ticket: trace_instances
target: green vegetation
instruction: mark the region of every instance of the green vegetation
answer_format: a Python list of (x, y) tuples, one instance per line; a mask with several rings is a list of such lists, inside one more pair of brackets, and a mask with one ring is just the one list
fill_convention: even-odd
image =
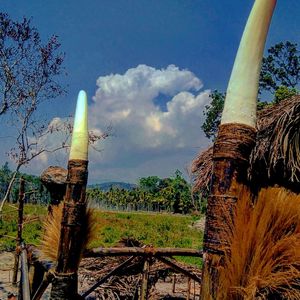
[(159, 211), (157, 212), (164, 211), (186, 214), (195, 211), (205, 211), (205, 206), (203, 200), (199, 196), (199, 194), (192, 193), (192, 186), (183, 178), (182, 174), (178, 169), (172, 177), (162, 179), (157, 176), (151, 176), (140, 179), (137, 187), (130, 190), (116, 188), (112, 188), (107, 191), (100, 190), (98, 187), (92, 188), (87, 191), (87, 194), (90, 200), (102, 207), (116, 207), (120, 209), (128, 209), (132, 211), (142, 210)]
[[(203, 233), (198, 231), (191, 226), (200, 216), (162, 214), (148, 213), (103, 212), (96, 210), (97, 220), (97, 231), (96, 238), (89, 246), (90, 248), (95, 247), (110, 247), (114, 246), (123, 238), (134, 238), (145, 244), (152, 245), (156, 247), (166, 247), (189, 248), (200, 249), (202, 246)], [(0, 250), (14, 250), (15, 246), (15, 242), (13, 238), (17, 235), (17, 210), (10, 205), (5, 205), (4, 210), (3, 219), (0, 223)], [(23, 238), (27, 244), (39, 244), (42, 232), (42, 220), (47, 211), (46, 207), (30, 204), (25, 206), (25, 213), (26, 219), (31, 219), (39, 217), (39, 219), (31, 223), (25, 224)], [(198, 258), (179, 258), (189, 263), (201, 263)]]
[[(24, 241), (29, 244), (39, 245), (40, 238), (42, 231), (42, 220), (47, 211), (46, 207), (37, 205), (27, 204), (24, 207), (24, 222), (23, 237)], [(8, 204), (4, 206), (3, 212), (2, 219), (0, 219), (0, 251), (6, 250), (10, 251), (15, 249), (15, 239), (17, 235), (18, 219), (18, 212), (17, 207)], [(29, 221), (34, 220), (36, 221)]]
[[(121, 184), (113, 187), (106, 191), (101, 189), (97, 185), (93, 186), (87, 190), (87, 195), (91, 202), (97, 204), (101, 207), (119, 209), (128, 209), (131, 211), (137, 211), (142, 210), (162, 212), (163, 211), (186, 214), (197, 211), (203, 213), (206, 207), (205, 203), (205, 199), (201, 199), (199, 193), (193, 193), (191, 184), (186, 181), (181, 172), (177, 170), (174, 175), (168, 178), (160, 178), (157, 176), (152, 176), (141, 178), (138, 185), (128, 185), (129, 189), (124, 189)], [(39, 177), (18, 172), (15, 180), (12, 186), (9, 197), (8, 202), (15, 203), (18, 201), (19, 186), (19, 178), (22, 176), (25, 180), (25, 193), (26, 191), (25, 202), (27, 203), (44, 205), (50, 203), (50, 196), (46, 189), (42, 184)], [(6, 162), (0, 169), (0, 199), (2, 200), (4, 197), (12, 177), (14, 176), (14, 172), (10, 170)]]

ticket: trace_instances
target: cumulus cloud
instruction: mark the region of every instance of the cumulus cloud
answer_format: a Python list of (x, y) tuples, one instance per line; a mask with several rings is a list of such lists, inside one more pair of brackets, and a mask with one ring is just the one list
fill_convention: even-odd
[[(128, 70), (123, 74), (113, 74), (105, 76), (100, 76), (97, 80), (97, 89), (89, 107), (89, 128), (101, 135), (108, 126), (112, 127), (113, 136), (99, 142), (97, 148), (104, 149), (100, 152), (90, 151), (89, 160), (90, 160), (89, 177), (90, 182), (113, 181), (120, 181), (134, 182), (143, 176), (157, 175), (162, 177), (173, 175), (176, 169), (183, 169), (196, 155), (200, 148), (205, 148), (208, 143), (201, 130), (204, 106), (209, 102), (209, 90), (202, 90), (203, 86), (201, 80), (188, 70), (182, 70), (174, 65), (170, 65), (164, 69), (157, 69), (143, 64)], [(57, 153), (54, 161), (45, 154), (39, 158), (40, 165), (51, 164), (65, 165), (67, 157)], [(45, 144), (53, 145), (58, 142), (60, 131), (44, 140)], [(64, 120), (55, 117), (51, 124), (63, 124)]]
[[(106, 76), (102, 76), (97, 79), (97, 89), (90, 108), (90, 125), (95, 128), (104, 128), (110, 123), (115, 133), (113, 137), (102, 142), (103, 151), (100, 157), (96, 154), (92, 154), (93, 161), (98, 162), (99, 175), (102, 170), (112, 178), (132, 181), (142, 176), (154, 174), (166, 176), (182, 166), (182, 160), (186, 165), (201, 147), (205, 147), (207, 143), (201, 131), (201, 125), (203, 121), (203, 110), (209, 99), (209, 90), (199, 91), (203, 86), (201, 80), (188, 70), (181, 70), (173, 64), (164, 69), (157, 69), (144, 65), (140, 65), (127, 71), (123, 74), (113, 74)], [(164, 95), (167, 103), (159, 103), (159, 95)], [(151, 168), (147, 163), (151, 161)]]

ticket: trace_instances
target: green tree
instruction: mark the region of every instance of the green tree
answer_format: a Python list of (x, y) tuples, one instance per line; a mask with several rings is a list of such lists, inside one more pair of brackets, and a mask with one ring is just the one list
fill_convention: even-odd
[(204, 114), (205, 118), (205, 120), (202, 126), (201, 127), (203, 130), (207, 138), (212, 138), (214, 141), (221, 119), (221, 115), (224, 107), (225, 93), (222, 93), (216, 90), (215, 90), (208, 96), (212, 99), (211, 100), (210, 104), (205, 106)]
[(276, 91), (280, 86), (284, 86), (290, 88), (295, 88), (299, 82), (300, 78), (300, 60), (299, 51), (296, 43), (292, 43), (289, 41), (281, 42), (271, 47), (267, 50), (268, 54), (267, 56), (263, 58), (262, 65), (259, 82), (260, 92), (265, 91), (263, 90), (269, 91), (274, 95)]
[(8, 165), (8, 162), (7, 162), (1, 167), (0, 172), (0, 197), (3, 198), (7, 189), (12, 175), (12, 171), (10, 169)]
[(279, 103), (281, 100), (286, 99), (290, 97), (298, 94), (300, 92), (295, 88), (291, 88), (284, 86), (279, 86), (276, 90), (274, 97), (273, 103)]
[(140, 189), (148, 192), (154, 195), (156, 193), (159, 191), (159, 184), (161, 180), (158, 176), (150, 176), (141, 178), (140, 177), (139, 184)]

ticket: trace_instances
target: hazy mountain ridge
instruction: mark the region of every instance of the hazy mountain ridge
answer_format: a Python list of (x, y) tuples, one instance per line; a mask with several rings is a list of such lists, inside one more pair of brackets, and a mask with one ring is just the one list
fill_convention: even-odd
[(106, 182), (104, 183), (88, 185), (88, 188), (98, 188), (104, 191), (108, 191), (111, 188), (120, 189), (131, 190), (137, 187), (137, 185), (135, 184), (123, 182)]

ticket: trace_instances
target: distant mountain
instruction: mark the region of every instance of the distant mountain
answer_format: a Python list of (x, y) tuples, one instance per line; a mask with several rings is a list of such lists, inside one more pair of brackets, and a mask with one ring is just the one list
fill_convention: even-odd
[(95, 184), (89, 185), (88, 188), (98, 188), (102, 190), (103, 191), (107, 191), (111, 188), (120, 189), (131, 190), (137, 187), (137, 185), (136, 184), (121, 182), (104, 182), (106, 183)]

